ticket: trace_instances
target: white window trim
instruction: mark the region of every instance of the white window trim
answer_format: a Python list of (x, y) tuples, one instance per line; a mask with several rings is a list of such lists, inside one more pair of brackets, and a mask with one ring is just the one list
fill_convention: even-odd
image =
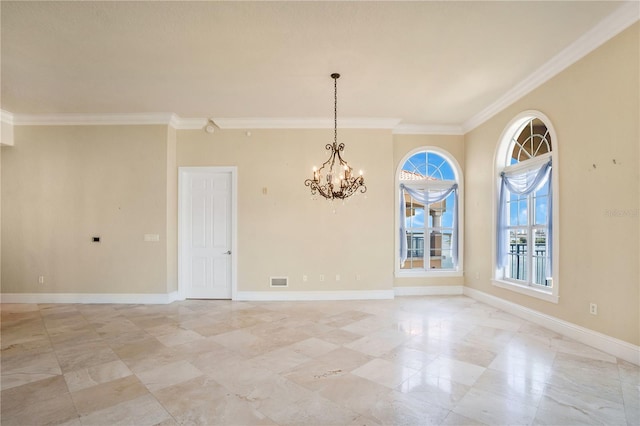
[[(399, 186), (401, 182), (399, 178), (402, 167), (407, 160), (416, 153), (424, 151), (434, 152), (449, 161), (452, 167), (458, 187), (458, 261), (456, 269), (446, 270), (429, 270), (401, 269), (399, 258), (400, 243), (399, 238), (400, 219), (397, 205), (394, 201), (394, 260), (394, 277), (399, 278), (426, 277), (462, 277), (464, 274), (463, 264), (464, 264), (464, 189), (462, 174), (462, 169), (453, 155), (449, 152), (441, 148), (432, 146), (422, 146), (409, 151), (401, 160), (396, 168), (395, 175), (395, 185), (394, 200), (399, 200), (400, 194)], [(406, 182), (407, 186), (419, 185), (419, 182)], [(440, 185), (434, 182), (434, 186)]]
[[(494, 157), (494, 181), (492, 223), (492, 257), (493, 273), (492, 282), (494, 286), (550, 302), (559, 303), (559, 270), (560, 236), (559, 212), (560, 207), (558, 161), (558, 141), (555, 131), (548, 117), (540, 111), (529, 110), (516, 115), (505, 128), (498, 141)], [(553, 267), (552, 280), (552, 287), (550, 292), (536, 286), (523, 285), (517, 282), (502, 278), (502, 271), (497, 268), (496, 253), (496, 242), (497, 208), (500, 186), (500, 173), (505, 170), (516, 170), (529, 168), (525, 164), (532, 160), (531, 166), (539, 165), (541, 162), (548, 161), (549, 155), (543, 155), (541, 159), (534, 159), (524, 162), (522, 166), (515, 165), (507, 166), (504, 163), (508, 150), (511, 145), (512, 136), (527, 122), (533, 118), (539, 118), (547, 127), (552, 143), (552, 150), (550, 156), (552, 160), (553, 222), (553, 229), (551, 237), (553, 249), (552, 260)]]

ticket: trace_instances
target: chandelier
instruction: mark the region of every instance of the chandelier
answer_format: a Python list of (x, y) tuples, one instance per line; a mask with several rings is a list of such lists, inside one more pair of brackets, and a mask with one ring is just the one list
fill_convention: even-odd
[(330, 75), (334, 80), (334, 139), (333, 144), (327, 144), (325, 148), (330, 151), (329, 159), (324, 162), (320, 168), (313, 167), (313, 179), (305, 179), (305, 186), (310, 187), (312, 196), (319, 194), (325, 198), (330, 200), (337, 199), (344, 199), (359, 191), (363, 194), (367, 189), (364, 183), (364, 178), (361, 170), (358, 176), (354, 176), (352, 167), (341, 157), (341, 153), (344, 149), (344, 143), (337, 144), (337, 79), (341, 76), (337, 72)]

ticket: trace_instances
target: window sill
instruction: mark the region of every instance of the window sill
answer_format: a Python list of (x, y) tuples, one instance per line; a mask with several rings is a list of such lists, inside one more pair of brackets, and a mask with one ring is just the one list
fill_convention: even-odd
[(458, 270), (436, 270), (432, 271), (422, 270), (400, 270), (395, 272), (395, 278), (404, 278), (427, 277), (462, 277), (464, 273)]
[(559, 300), (558, 296), (552, 293), (536, 289), (532, 287), (521, 285), (508, 281), (497, 279), (493, 279), (491, 283), (495, 286), (529, 296), (557, 304)]

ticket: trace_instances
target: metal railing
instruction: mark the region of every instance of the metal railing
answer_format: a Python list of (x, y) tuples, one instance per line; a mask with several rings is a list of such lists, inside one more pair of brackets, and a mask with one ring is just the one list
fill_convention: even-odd
[[(527, 281), (527, 243), (511, 243), (509, 252), (508, 254), (510, 258), (510, 278)], [(534, 271), (533, 281), (538, 284), (545, 286), (549, 285), (546, 278), (546, 264), (547, 260), (546, 251), (546, 244), (535, 244), (533, 256), (533, 265)]]
[[(423, 258), (425, 253), (424, 234), (412, 233), (414, 234), (407, 233), (407, 248), (408, 246), (407, 254), (408, 258)], [(443, 232), (436, 234), (431, 234), (432, 238), (436, 235), (442, 237), (440, 246), (438, 247), (432, 243), (430, 249), (430, 256), (440, 256), (442, 251), (449, 251), (451, 248), (452, 232)]]

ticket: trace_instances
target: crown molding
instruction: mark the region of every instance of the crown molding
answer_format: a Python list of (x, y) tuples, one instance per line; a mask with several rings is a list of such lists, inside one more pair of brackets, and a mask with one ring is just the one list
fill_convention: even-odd
[(14, 125), (116, 125), (154, 125), (158, 124), (167, 125), (172, 123), (176, 118), (175, 114), (167, 113), (143, 114), (125, 114), (32, 114), (13, 114)]
[[(315, 129), (334, 128), (334, 123), (333, 119), (325, 118), (214, 118), (213, 120), (218, 127), (222, 129)], [(401, 119), (391, 118), (339, 118), (337, 123), (339, 128), (372, 129), (394, 129), (399, 123)]]
[(640, 19), (640, 3), (636, 1), (628, 1), (570, 45), (561, 51), (497, 100), (462, 124), (461, 128), (464, 134), (471, 131), (524, 96), (543, 84), (609, 40), (633, 24)]
[(392, 134), (423, 135), (464, 135), (461, 125), (451, 125), (409, 124), (398, 124), (393, 130)]
[[(180, 130), (202, 130), (211, 119), (207, 118), (183, 118), (171, 113), (133, 114), (12, 114), (2, 110), (2, 121), (9, 122), (15, 125), (31, 125), (35, 126), (46, 125), (149, 125), (157, 124), (168, 125)], [(334, 124), (333, 119), (315, 118), (216, 118), (211, 120), (221, 129), (306, 129), (333, 128)], [(389, 118), (347, 118), (338, 120), (338, 126), (342, 128), (373, 129), (394, 129), (401, 119)]]
[(0, 122), (13, 126), (14, 124), (14, 115), (11, 113), (4, 110), (0, 110)]
[(210, 119), (204, 118), (181, 118), (174, 114), (170, 123), (167, 124), (174, 128), (180, 130), (202, 130), (206, 126)]
[(0, 146), (12, 146), (15, 144), (14, 137), (14, 119), (13, 114), (3, 110), (0, 110)]

